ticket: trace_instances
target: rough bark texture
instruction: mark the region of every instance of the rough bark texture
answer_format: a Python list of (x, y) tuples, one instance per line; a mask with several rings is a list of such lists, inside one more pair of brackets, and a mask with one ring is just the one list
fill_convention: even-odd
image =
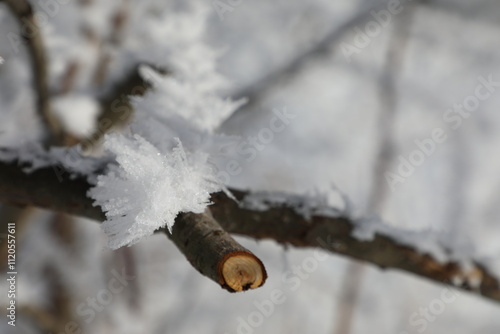
[[(391, 268), (413, 273), (419, 276), (479, 294), (500, 302), (500, 287), (497, 279), (478, 263), (473, 269), (466, 272), (455, 262), (442, 263), (427, 254), (423, 254), (411, 248), (400, 244), (391, 238), (377, 233), (372, 240), (366, 241), (358, 240), (351, 235), (355, 225), (349, 219), (315, 216), (308, 220), (297, 213), (291, 208), (285, 205), (258, 212), (241, 208), (238, 204), (223, 193), (216, 193), (211, 197), (215, 204), (210, 208), (215, 219), (229, 232), (261, 239), (266, 238), (273, 239), (283, 244), (290, 244), (297, 247), (318, 247), (359, 260), (368, 262), (376, 265), (382, 269)], [(243, 199), (247, 193), (232, 189), (232, 193), (239, 200)], [(480, 282), (479, 286), (475, 286), (474, 282)]]
[[(199, 272), (213, 280), (229, 291), (234, 292), (257, 288), (263, 285), (267, 277), (265, 269), (261, 261), (254, 255), (237, 242), (208, 214), (200, 214), (186, 213), (179, 215), (172, 233), (167, 234), (189, 261)], [(104, 221), (105, 216), (100, 207), (92, 207), (92, 200), (86, 197), (86, 193), (90, 187), (85, 178), (79, 177), (70, 180), (67, 173), (61, 173), (60, 167), (52, 169), (48, 168), (37, 170), (30, 174), (25, 174), (17, 164), (8, 164), (0, 163), (0, 202), (21, 206), (30, 205)]]
[(50, 210), (64, 212), (101, 221), (105, 221), (105, 216), (100, 207), (96, 207), (92, 206), (92, 200), (86, 197), (86, 192), (90, 189), (90, 185), (84, 177), (69, 178), (69, 174), (59, 166), (39, 169), (29, 174), (24, 173), (21, 166), (17, 162), (9, 163), (0, 162), (0, 201), (6, 203), (19, 206), (36, 206)]
[(176, 220), (172, 233), (166, 233), (186, 257), (192, 265), (204, 275), (212, 279), (230, 292), (243, 291), (260, 287), (267, 277), (265, 269), (261, 261), (254, 255), (233, 239), (207, 212), (203, 214), (181, 213)]
[[(365, 261), (376, 265), (383, 269), (392, 268), (406, 271), (437, 282), (451, 285), (485, 297), (500, 303), (500, 287), (497, 279), (479, 264), (472, 270), (464, 272), (456, 262), (441, 263), (427, 254), (423, 254), (409, 247), (402, 245), (390, 237), (378, 234), (371, 241), (362, 241), (353, 237), (351, 233), (355, 225), (350, 219), (315, 216), (308, 220), (299, 214), (291, 207), (283, 205), (263, 211), (250, 210), (242, 208), (224, 193), (216, 193), (211, 196), (214, 204), (210, 206), (210, 211), (217, 222), (228, 232), (247, 236), (258, 239), (269, 238), (281, 243), (293, 245), (297, 247), (317, 247), (355, 259)], [(102, 221), (105, 217), (100, 208), (92, 206), (92, 200), (86, 197), (86, 192), (92, 186), (83, 178), (70, 179), (65, 175), (61, 183), (52, 168), (45, 168), (26, 175), (14, 164), (0, 163), (0, 201), (11, 204), (37, 206), (57, 211), (61, 211)], [(231, 190), (237, 199), (242, 199), (248, 194), (242, 191)]]

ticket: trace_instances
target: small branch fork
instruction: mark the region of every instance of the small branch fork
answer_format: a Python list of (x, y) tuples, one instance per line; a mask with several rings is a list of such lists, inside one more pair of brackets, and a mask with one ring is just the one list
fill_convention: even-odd
[[(227, 233), (232, 233), (259, 239), (272, 239), (283, 244), (288, 244), (298, 247), (316, 247), (357, 260), (371, 263), (383, 269), (392, 268), (408, 272), (436, 282), (450, 285), (500, 303), (500, 286), (497, 278), (481, 265), (477, 264), (472, 270), (464, 271), (459, 264), (453, 262), (443, 263), (410, 247), (402, 245), (390, 236), (378, 234), (370, 241), (362, 241), (351, 236), (356, 224), (346, 218), (335, 218), (323, 216), (314, 216), (310, 219), (305, 218), (296, 212), (294, 208), (285, 204), (262, 211), (246, 209), (223, 193), (212, 193), (210, 211), (200, 215), (189, 213), (179, 215), (170, 238), (198, 271), (210, 278), (229, 291), (240, 291), (262, 285), (266, 278), (265, 270), (260, 260), (233, 240)], [(49, 167), (40, 169), (26, 175), (15, 162), (11, 163), (0, 162), (0, 201), (15, 205), (30, 205), (81, 216), (101, 221), (105, 220), (105, 216), (100, 207), (92, 207), (92, 200), (85, 195), (92, 185), (83, 177), (70, 178), (69, 173), (65, 173), (62, 179)], [(241, 200), (249, 193), (236, 190), (231, 190), (236, 199)]]
[[(266, 271), (261, 261), (253, 254), (232, 238), (217, 222), (208, 211), (202, 214), (182, 213), (177, 218), (172, 233), (165, 232), (193, 266), (199, 272), (213, 280), (223, 288), (231, 292), (235, 292), (258, 288), (263, 285), (267, 277)], [(92, 206), (92, 200), (85, 196), (91, 185), (83, 178), (70, 179), (67, 173), (57, 174), (53, 168), (45, 168), (37, 170), (30, 174), (25, 174), (17, 163), (8, 164), (0, 162), (0, 201), (14, 205), (23, 205), (23, 203), (56, 211), (66, 212), (102, 221), (106, 219), (104, 214), (99, 207)]]
[[(198, 271), (231, 292), (253, 289), (263, 285), (267, 277), (264, 266), (258, 258), (234, 240), (228, 233), (234, 233), (258, 239), (267, 238), (298, 247), (317, 247), (358, 260), (369, 262), (383, 268), (392, 268), (406, 271), (437, 282), (451, 285), (500, 303), (500, 287), (498, 279), (478, 264), (466, 273), (456, 262), (442, 263), (428, 255), (401, 244), (389, 236), (378, 234), (371, 241), (360, 241), (351, 236), (356, 224), (346, 218), (337, 218), (318, 216), (307, 219), (297, 213), (294, 208), (285, 204), (262, 211), (244, 209), (224, 193), (216, 193), (211, 196), (214, 204), (204, 214), (183, 213), (178, 216), (172, 232), (167, 235)], [(8, 163), (0, 162), (0, 201), (13, 205), (34, 206), (81, 216), (101, 221), (106, 219), (100, 207), (92, 207), (92, 200), (85, 195), (91, 186), (85, 177), (69, 178), (70, 173), (55, 173), (56, 166), (39, 169), (30, 174), (24, 173), (17, 162)], [(63, 137), (62, 127), (51, 113), (47, 61), (42, 38), (35, 21), (31, 5), (25, 0), (0, 0), (7, 4), (21, 26), (21, 32), (27, 43), (34, 73), (34, 85), (38, 95), (37, 109), (49, 133), (46, 147), (60, 143)], [(132, 75), (130, 80), (117, 90), (140, 96), (148, 87), (139, 77)], [(111, 99), (102, 102), (105, 108), (102, 119), (108, 121), (109, 111), (113, 112), (117, 94), (112, 94)], [(295, 72), (303, 62), (299, 60), (288, 66), (287, 71)], [(245, 192), (232, 190), (235, 197), (240, 200), (247, 196)], [(22, 29), (25, 24), (37, 28), (29, 34)], [(142, 88), (137, 94), (128, 91), (134, 87)], [(334, 40), (338, 33), (334, 33), (327, 41)], [(117, 122), (113, 118), (110, 123)]]

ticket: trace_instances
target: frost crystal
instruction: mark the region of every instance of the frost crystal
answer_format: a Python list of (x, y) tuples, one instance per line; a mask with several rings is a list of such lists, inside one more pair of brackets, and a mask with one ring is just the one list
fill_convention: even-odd
[(94, 205), (99, 205), (106, 211), (107, 221), (103, 223), (103, 228), (108, 236), (108, 246), (114, 249), (137, 242), (140, 238), (151, 235), (156, 230), (166, 225), (170, 231), (179, 212), (190, 212), (201, 213), (209, 203), (210, 193), (221, 189), (207, 164), (208, 155), (200, 153), (187, 155), (179, 140), (178, 146), (174, 148), (171, 154), (164, 155), (155, 147), (140, 136), (136, 134), (132, 139), (121, 135), (108, 135), (105, 142), (105, 148), (115, 155), (118, 165), (112, 165), (107, 174), (99, 176), (96, 187), (89, 191), (89, 195), (95, 200)]
[(190, 212), (201, 213), (209, 203), (210, 194), (223, 188), (216, 180), (216, 171), (208, 162), (209, 155), (224, 138), (212, 132), (237, 108), (244, 102), (220, 98), (216, 93), (227, 84), (223, 77), (215, 71), (216, 52), (202, 41), (207, 10), (195, 4), (192, 11), (184, 15), (175, 14), (168, 19), (153, 20), (151, 29), (152, 39), (157, 38), (163, 40), (163, 52), (156, 54), (159, 67), (166, 66), (170, 73), (161, 73), (149, 66), (140, 66), (140, 74), (154, 86), (144, 96), (133, 98), (134, 116), (129, 129), (135, 136), (113, 135), (105, 137), (104, 145), (107, 150), (116, 155), (117, 165), (111, 166), (107, 174), (99, 177), (97, 186), (88, 193), (106, 213), (107, 221), (102, 225), (109, 239), (108, 246), (114, 249), (137, 242), (140, 238), (150, 235), (157, 229), (166, 225), (170, 231), (179, 212)]

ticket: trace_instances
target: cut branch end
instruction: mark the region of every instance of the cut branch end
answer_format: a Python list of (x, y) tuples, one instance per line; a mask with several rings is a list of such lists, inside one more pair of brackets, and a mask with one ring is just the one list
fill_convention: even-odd
[(166, 233), (173, 241), (188, 260), (200, 273), (208, 277), (225, 289), (231, 292), (239, 292), (257, 288), (263, 285), (267, 277), (264, 266), (259, 259), (230, 236), (218, 223), (207, 208), (207, 212), (201, 214), (187, 213), (181, 213), (177, 218), (171, 234)]
[(262, 263), (256, 256), (251, 253), (242, 251), (235, 251), (227, 254), (219, 263), (219, 275), (221, 280), (220, 283), (222, 287), (232, 292), (239, 292), (257, 288), (263, 285), (267, 277), (264, 265)]

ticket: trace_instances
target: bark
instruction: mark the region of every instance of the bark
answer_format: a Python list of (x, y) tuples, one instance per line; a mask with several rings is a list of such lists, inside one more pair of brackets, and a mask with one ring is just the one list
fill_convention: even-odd
[[(406, 246), (386, 235), (376, 234), (372, 240), (365, 241), (356, 239), (351, 233), (357, 224), (347, 218), (339, 217), (314, 216), (307, 220), (292, 207), (284, 204), (261, 211), (245, 209), (223, 192), (212, 194), (213, 205), (209, 207), (214, 218), (225, 231), (258, 239), (273, 239), (280, 243), (300, 247), (317, 247), (358, 260), (369, 262), (383, 269), (390, 268), (409, 272), (439, 283), (449, 284), (500, 303), (500, 287), (497, 279), (479, 263), (471, 270), (465, 271), (455, 262), (442, 263), (427, 254), (423, 254), (413, 248)], [(101, 221), (105, 219), (101, 207), (92, 207), (92, 200), (86, 197), (86, 192), (91, 186), (84, 177), (70, 179), (65, 173), (61, 183), (52, 168), (43, 168), (30, 174), (23, 173), (16, 164), (0, 162), (0, 201), (10, 204), (21, 205), (32, 205), (57, 211), (61, 211)], [(232, 189), (233, 194), (239, 201), (249, 193)]]
[(230, 292), (243, 291), (260, 287), (265, 282), (267, 275), (262, 262), (254, 255), (233, 239), (214, 219), (207, 210), (205, 214), (182, 213), (177, 218), (171, 234), (167, 232), (167, 234), (195, 268), (202, 274), (212, 279)]
[[(172, 234), (167, 234), (189, 261), (199, 272), (215, 281), (223, 288), (231, 292), (242, 291), (258, 288), (263, 285), (267, 277), (264, 266), (260, 260), (237, 242), (208, 214), (183, 213), (178, 216)], [(105, 216), (100, 207), (92, 207), (92, 200), (86, 197), (86, 193), (91, 186), (84, 177), (69, 178), (67, 173), (61, 173), (60, 169), (45, 168), (37, 170), (30, 174), (25, 174), (17, 164), (0, 163), (0, 201), (14, 205), (30, 205), (86, 217), (100, 221), (105, 221)]]

